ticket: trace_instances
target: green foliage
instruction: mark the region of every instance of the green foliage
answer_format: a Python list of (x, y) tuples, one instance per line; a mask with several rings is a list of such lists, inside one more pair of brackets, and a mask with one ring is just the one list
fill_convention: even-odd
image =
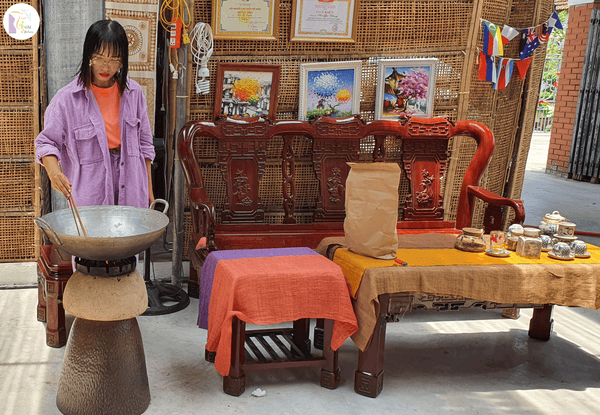
[[(541, 118), (552, 118), (555, 110), (554, 103), (558, 86), (560, 75), (562, 56), (562, 50), (565, 39), (565, 30), (561, 30), (554, 28), (550, 36), (547, 47), (546, 61), (545, 61), (538, 106), (536, 114), (536, 122)], [(568, 10), (564, 10), (558, 13), (560, 20), (565, 29), (568, 21)], [(551, 124), (547, 128), (551, 128)]]

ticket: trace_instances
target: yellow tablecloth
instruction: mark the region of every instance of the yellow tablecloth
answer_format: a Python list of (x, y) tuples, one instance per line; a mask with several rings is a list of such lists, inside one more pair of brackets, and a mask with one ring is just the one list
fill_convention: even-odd
[[(344, 273), (359, 273), (364, 270), (353, 304), (359, 327), (352, 339), (359, 349), (364, 350), (369, 345), (379, 312), (378, 295), (388, 293), (406, 293), (455, 296), (499, 303), (550, 304), (600, 309), (600, 248), (590, 245), (588, 250), (593, 256), (589, 259), (576, 259), (572, 261), (561, 261), (547, 258), (546, 253), (541, 260), (531, 260), (519, 257), (514, 253), (508, 258), (495, 258), (482, 254), (465, 253), (452, 249), (453, 238), (446, 235), (419, 235), (418, 240), (411, 236), (399, 236), (399, 258), (409, 263), (409, 266), (389, 266), (391, 262), (378, 266), (379, 260), (359, 258), (353, 264), (347, 259), (357, 254), (346, 255), (342, 252)], [(343, 245), (343, 240), (326, 239), (317, 247), (317, 252), (324, 254), (332, 244)], [(420, 249), (405, 249), (413, 245)], [(426, 250), (427, 245), (438, 248)]]
[[(483, 253), (475, 253), (465, 252), (452, 248), (446, 249), (397, 249), (397, 259), (407, 262), (409, 266), (427, 267), (432, 266), (465, 265), (494, 265), (517, 264), (556, 264), (564, 261), (551, 258), (544, 251), (539, 259), (530, 259), (522, 257), (513, 252), (509, 257), (503, 258), (493, 257)], [(352, 297), (355, 298), (366, 268), (380, 267), (401, 266), (396, 260), (384, 260), (372, 258), (353, 253), (344, 247), (335, 251), (334, 262), (340, 265), (349, 284)], [(600, 264), (600, 248), (588, 244), (588, 251), (592, 256), (586, 259), (576, 258), (570, 261), (574, 264)]]

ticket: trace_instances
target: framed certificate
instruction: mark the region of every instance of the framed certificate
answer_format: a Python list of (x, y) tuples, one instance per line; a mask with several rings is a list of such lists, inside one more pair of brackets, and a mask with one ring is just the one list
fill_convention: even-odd
[(357, 20), (358, 14), (359, 0), (294, 0), (292, 7), (292, 26), (291, 41), (322, 41), (355, 42)]
[(216, 39), (247, 39), (276, 40), (278, 36), (279, 26), (279, 0), (212, 0), (212, 19), (213, 37)]

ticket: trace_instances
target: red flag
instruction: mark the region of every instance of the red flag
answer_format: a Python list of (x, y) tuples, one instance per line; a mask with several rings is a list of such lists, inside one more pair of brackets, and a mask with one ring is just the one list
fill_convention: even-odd
[(479, 67), (478, 79), (482, 81), (486, 81), (495, 82), (497, 81), (497, 73), (496, 68), (495, 61), (493, 56), (486, 55), (482, 52), (480, 52)]
[(514, 61), (517, 67), (518, 75), (521, 80), (524, 80), (526, 74), (530, 65), (532, 58), (526, 58), (526, 59)]

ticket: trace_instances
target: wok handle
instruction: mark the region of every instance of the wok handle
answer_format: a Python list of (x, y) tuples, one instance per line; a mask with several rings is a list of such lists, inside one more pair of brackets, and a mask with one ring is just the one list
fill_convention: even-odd
[(58, 246), (62, 246), (63, 244), (60, 240), (57, 234), (52, 230), (50, 226), (46, 221), (41, 218), (37, 217), (33, 218), (35, 224), (41, 229), (52, 242), (54, 245)]
[(158, 201), (158, 203), (163, 203), (165, 207), (162, 213), (165, 215), (169, 207), (169, 203), (166, 200), (162, 199), (156, 199), (150, 204), (149, 209), (153, 209)]

